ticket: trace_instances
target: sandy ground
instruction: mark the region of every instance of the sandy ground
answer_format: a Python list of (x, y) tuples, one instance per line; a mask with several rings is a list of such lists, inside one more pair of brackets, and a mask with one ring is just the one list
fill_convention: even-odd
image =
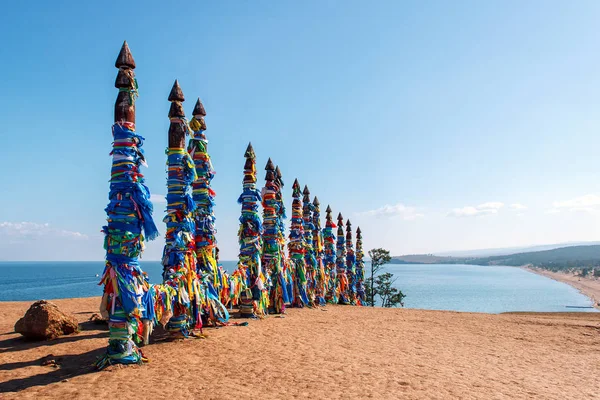
[(582, 277), (576, 276), (572, 273), (554, 272), (538, 268), (524, 267), (528, 271), (565, 283), (579, 290), (583, 294), (591, 298), (596, 308), (600, 309), (600, 280), (590, 277)]
[[(48, 342), (26, 342), (12, 332), (14, 322), (28, 309), (29, 302), (0, 302), (0, 398), (7, 399), (103, 399), (116, 398), (118, 392), (123, 391), (125, 398), (230, 399), (286, 399), (290, 398), (335, 399), (383, 398), (392, 399), (600, 399), (600, 313), (526, 313), (497, 315), (401, 309), (376, 309), (355, 307), (329, 306), (325, 309), (293, 309), (283, 318), (270, 317), (261, 321), (251, 321), (249, 325), (204, 330), (207, 338), (174, 342), (160, 341), (145, 347), (145, 354), (152, 360), (147, 366), (113, 367), (97, 373), (91, 366), (107, 344), (107, 331), (86, 323), (81, 333)], [(97, 308), (99, 298), (56, 300), (64, 311), (75, 313), (80, 321), (86, 321)], [(40, 365), (40, 359), (52, 353), (61, 365), (58, 369)]]

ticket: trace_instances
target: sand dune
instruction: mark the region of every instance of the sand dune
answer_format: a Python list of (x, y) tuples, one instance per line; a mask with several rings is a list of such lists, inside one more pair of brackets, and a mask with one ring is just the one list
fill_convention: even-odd
[[(80, 334), (42, 343), (27, 343), (11, 332), (15, 321), (27, 310), (29, 302), (0, 302), (0, 398), (40, 399), (45, 398), (77, 399), (110, 398), (123, 390), (127, 398), (270, 399), (304, 398), (321, 399), (377, 398), (432, 399), (587, 399), (600, 398), (598, 379), (600, 375), (600, 313), (524, 314), (505, 314), (499, 315), (396, 309), (374, 309), (354, 307), (332, 306), (322, 309), (293, 309), (283, 318), (270, 317), (261, 321), (251, 321), (249, 325), (204, 330), (208, 338), (173, 342), (162, 341), (146, 347), (144, 351), (151, 361), (148, 365), (119, 368), (115, 366), (96, 373), (91, 366), (107, 344), (107, 332), (86, 324)], [(56, 300), (63, 310), (74, 313), (84, 322), (96, 310), (99, 298)], [(58, 369), (40, 366), (40, 359), (52, 353), (61, 365)]]

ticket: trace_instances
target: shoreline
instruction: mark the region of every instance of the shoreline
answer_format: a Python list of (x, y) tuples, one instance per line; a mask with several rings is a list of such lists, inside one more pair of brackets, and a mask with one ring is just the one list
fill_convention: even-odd
[(520, 268), (532, 273), (543, 276), (568, 285), (578, 290), (582, 294), (591, 299), (594, 308), (600, 310), (600, 280), (593, 279), (576, 276), (572, 274), (559, 272), (554, 272), (535, 267), (525, 266), (520, 267)]

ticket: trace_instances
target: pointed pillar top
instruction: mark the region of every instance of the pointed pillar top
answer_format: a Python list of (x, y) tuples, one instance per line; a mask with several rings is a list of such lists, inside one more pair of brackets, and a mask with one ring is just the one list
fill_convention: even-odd
[(115, 62), (115, 67), (117, 68), (126, 67), (130, 69), (135, 69), (136, 65), (133, 57), (131, 53), (128, 45), (126, 41), (124, 41), (118, 56)]
[(284, 183), (282, 179), (282, 174), (280, 170), (279, 166), (276, 166), (275, 171), (276, 180), (281, 189), (284, 185)]
[(136, 65), (132, 55), (126, 42), (124, 42), (117, 58), (115, 62), (115, 66), (118, 70), (114, 86), (119, 89), (114, 109), (114, 123), (127, 122), (135, 124), (135, 100), (138, 95), (138, 87), (134, 72)]
[(177, 101), (181, 102), (185, 101), (185, 98), (177, 79), (176, 79), (173, 85), (169, 95), (168, 97), (168, 101), (172, 102)]
[(266, 181), (272, 182), (276, 180), (276, 177), (275, 168), (273, 164), (271, 159), (269, 158), (266, 166), (265, 169), (267, 172), (265, 178)]
[(269, 158), (267, 163), (265, 167), (265, 170), (270, 171), (276, 171), (275, 167), (271, 159), (272, 158)]
[(320, 205), (319, 201), (317, 196), (315, 196), (313, 201), (313, 205), (318, 206)]
[(303, 193), (303, 200), (304, 206), (308, 206), (310, 203), (310, 192), (307, 186), (305, 184), (305, 186), (302, 193)]
[(168, 101), (171, 103), (168, 114), (169, 119), (171, 120), (168, 133), (168, 138), (169, 148), (185, 148), (185, 137), (189, 132), (187, 124), (182, 123), (181, 120), (185, 118), (185, 112), (182, 104), (185, 99), (182, 91), (177, 80), (176, 79), (168, 96)]
[(330, 206), (329, 204), (326, 209), (327, 214), (328, 213), (331, 213), (332, 211), (331, 207)]
[(251, 143), (251, 141), (248, 145), (244, 155), (245, 158), (255, 158), (255, 154)]
[(200, 99), (201, 98), (198, 98), (194, 108), (193, 111), (192, 115), (196, 117), (202, 116), (202, 117), (206, 116), (206, 112), (204, 107)]

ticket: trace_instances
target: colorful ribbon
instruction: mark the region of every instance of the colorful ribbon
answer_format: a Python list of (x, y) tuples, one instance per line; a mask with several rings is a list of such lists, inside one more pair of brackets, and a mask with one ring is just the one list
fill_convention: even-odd
[(136, 344), (141, 341), (143, 334), (143, 326), (142, 319), (152, 319), (154, 314), (151, 303), (146, 295), (150, 288), (147, 277), (138, 264), (138, 259), (144, 248), (144, 234), (150, 241), (159, 235), (152, 217), (152, 206), (149, 189), (145, 186), (143, 176), (140, 172), (140, 166), (145, 164), (142, 147), (144, 138), (136, 134), (133, 122), (115, 123), (112, 128), (113, 138), (112, 163), (109, 198), (109, 203), (106, 209), (108, 224), (102, 228), (105, 235), (104, 246), (106, 250), (106, 264), (100, 283), (104, 285), (104, 291), (101, 308), (108, 312), (109, 322), (109, 342), (106, 354), (95, 365), (101, 369), (112, 364), (123, 364), (140, 363), (147, 361)]
[(340, 212), (338, 216), (336, 252), (336, 262), (337, 284), (336, 291), (338, 302), (341, 304), (350, 304), (348, 292), (349, 288), (349, 284), (347, 276), (347, 272), (345, 263), (346, 261), (346, 246), (343, 226), (343, 218)]
[(244, 155), (246, 159), (244, 170), (243, 191), (238, 200), (242, 207), (241, 215), (239, 219), (240, 223), (238, 234), (240, 249), (238, 265), (238, 275), (235, 279), (243, 278), (242, 282), (235, 282), (241, 286), (237, 289), (239, 293), (240, 312), (243, 317), (261, 317), (266, 315), (269, 303), (267, 290), (265, 286), (265, 277), (262, 271), (260, 259), (262, 247), (260, 234), (262, 229), (262, 225), (258, 211), (258, 204), (261, 200), (261, 196), (256, 187), (256, 168), (255, 153), (250, 143)]
[(325, 295), (328, 277), (325, 273), (325, 270), (323, 260), (324, 247), (323, 234), (321, 230), (320, 213), (320, 205), (317, 197), (315, 197), (313, 203), (313, 212), (312, 216), (313, 220), (313, 245), (316, 262), (316, 266), (314, 275), (315, 295), (315, 299), (316, 303), (322, 306), (326, 305)]
[(310, 305), (314, 305), (316, 300), (316, 276), (318, 267), (313, 244), (313, 232), (315, 228), (313, 222), (312, 212), (315, 208), (310, 199), (310, 193), (306, 185), (303, 192), (303, 223), (304, 235), (305, 257), (307, 288), (307, 295)]
[(348, 299), (351, 305), (356, 305), (357, 301), (356, 296), (356, 287), (355, 264), (356, 261), (355, 256), (352, 235), (351, 223), (350, 220), (347, 220), (346, 227), (346, 272), (348, 280)]
[(203, 116), (197, 115), (192, 118), (190, 125), (193, 135), (189, 140), (188, 151), (194, 162), (197, 178), (192, 184), (192, 192), (193, 200), (196, 206), (193, 216), (195, 224), (195, 245), (197, 272), (201, 285), (203, 296), (203, 313), (213, 325), (226, 323), (229, 319), (229, 315), (223, 303), (224, 298), (228, 298), (229, 292), (225, 293), (229, 288), (228, 280), (223, 270), (218, 266), (217, 257), (217, 245), (214, 213), (213, 208), (215, 204), (214, 199), (216, 194), (210, 185), (215, 174), (210, 157), (207, 150), (208, 146), (208, 141), (204, 133), (206, 127)]
[(325, 275), (327, 276), (327, 281), (325, 297), (328, 303), (337, 304), (339, 299), (338, 297), (336, 265), (336, 237), (334, 231), (336, 225), (333, 221), (331, 214), (331, 208), (328, 206), (326, 210), (326, 222), (325, 227), (323, 230), (324, 252), (323, 259), (325, 271)]
[(305, 245), (305, 240), (302, 215), (302, 204), (300, 200), (301, 193), (299, 184), (296, 179), (292, 188), (293, 189), (292, 214), (288, 246), (288, 250), (290, 261), (289, 265), (293, 279), (293, 294), (292, 305), (298, 307), (302, 307), (309, 304), (309, 300), (307, 294), (307, 283), (305, 254), (306, 250)]
[(200, 286), (196, 272), (196, 264), (194, 235), (195, 227), (192, 214), (195, 209), (195, 204), (190, 193), (191, 185), (197, 178), (195, 167), (192, 159), (186, 150), (182, 148), (168, 148), (166, 152), (167, 156), (168, 175), (167, 180), (167, 204), (166, 215), (163, 220), (166, 224), (165, 244), (162, 261), (163, 269), (163, 284), (173, 289), (176, 295), (171, 298), (173, 314), (166, 327), (170, 333), (188, 337), (193, 328), (201, 328), (200, 307), (202, 302)]

